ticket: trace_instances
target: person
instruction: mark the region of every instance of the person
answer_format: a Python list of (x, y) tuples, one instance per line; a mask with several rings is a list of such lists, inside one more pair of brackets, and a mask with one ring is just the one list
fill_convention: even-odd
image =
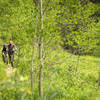
[(9, 41), (8, 50), (9, 61), (10, 61), (12, 67), (14, 67), (13, 63), (14, 59), (14, 53), (16, 49), (16, 48), (12, 41)]
[(7, 44), (5, 42), (2, 49), (2, 55), (4, 63), (8, 64), (8, 51)]

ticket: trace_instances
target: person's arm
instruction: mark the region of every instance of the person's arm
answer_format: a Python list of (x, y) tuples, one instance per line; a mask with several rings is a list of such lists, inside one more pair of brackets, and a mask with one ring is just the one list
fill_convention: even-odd
[(2, 55), (4, 55), (4, 52), (2, 48)]
[(18, 50), (17, 49), (15, 45), (14, 46), (14, 51)]

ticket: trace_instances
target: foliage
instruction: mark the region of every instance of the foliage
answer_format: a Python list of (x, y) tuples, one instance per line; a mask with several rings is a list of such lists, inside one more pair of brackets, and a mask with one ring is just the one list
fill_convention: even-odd
[[(100, 98), (99, 92), (100, 90), (97, 86), (98, 82), (98, 71), (100, 71), (100, 58), (90, 56), (86, 56), (74, 55), (70, 53), (66, 52), (66, 50), (62, 49), (62, 45), (70, 51), (79, 54), (84, 54), (89, 52), (95, 49), (96, 54), (99, 55), (98, 51), (100, 47), (99, 46), (100, 40), (99, 32), (100, 22), (99, 13), (96, 17), (95, 14), (96, 12), (100, 13), (99, 12), (100, 8), (98, 4), (95, 4), (87, 0), (72, 0), (43, 0), (43, 20), (44, 26), (42, 31), (40, 28), (40, 9), (37, 4), (36, 0), (34, 5), (33, 0), (0, 0), (0, 37), (1, 49), (3, 43), (8, 42), (11, 38), (18, 49), (15, 53), (15, 59), (14, 63), (15, 67), (13, 70), (13, 74), (9, 77), (6, 73), (5, 69), (9, 66), (4, 64), (2, 60), (2, 56), (0, 56), (0, 74), (1, 72), (0, 79), (0, 100), (90, 100), (95, 99), (99, 100)], [(44, 58), (43, 81), (43, 97), (39, 97), (38, 90), (38, 82), (40, 62), (38, 58), (38, 41), (40, 34), (44, 39), (44, 52), (43, 58)], [(33, 50), (35, 51), (34, 55), (33, 64), (32, 62)], [(33, 80), (33, 85), (34, 89), (32, 91), (31, 81)], [(31, 77), (32, 67), (33, 69), (33, 79)], [(92, 51), (91, 54), (94, 52)], [(58, 44), (61, 43), (61, 45)], [(33, 48), (34, 45), (34, 50)]]
[(95, 20), (92, 16), (96, 10), (95, 9), (95, 5), (90, 2), (86, 3), (88, 4), (83, 5), (81, 1), (82, 0), (80, 0), (75, 2), (69, 1), (65, 1), (67, 2), (63, 5), (62, 5), (60, 13), (61, 18), (60, 16), (61, 21), (59, 23), (60, 29), (61, 27), (61, 31), (62, 41), (64, 42), (60, 43), (66, 48), (69, 49), (73, 52), (76, 52), (78, 54), (82, 54), (87, 53), (94, 48), (96, 44), (95, 39), (95, 34), (96, 30), (95, 32), (94, 27), (96, 25)]

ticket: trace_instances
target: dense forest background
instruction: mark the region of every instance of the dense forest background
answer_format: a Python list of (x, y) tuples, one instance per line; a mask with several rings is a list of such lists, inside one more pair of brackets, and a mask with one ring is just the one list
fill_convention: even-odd
[(9, 65), (4, 64), (2, 60), (2, 55), (0, 52), (0, 100), (100, 100), (100, 89), (97, 87), (100, 85), (98, 75), (99, 70), (100, 72), (100, 33), (99, 35), (100, 29), (100, 0), (0, 0), (0, 46), (2, 50), (2, 45), (6, 42), (7, 44), (11, 40), (13, 41), (17, 48), (15, 55), (14, 67), (13, 71), (11, 75), (7, 75), (5, 70)]

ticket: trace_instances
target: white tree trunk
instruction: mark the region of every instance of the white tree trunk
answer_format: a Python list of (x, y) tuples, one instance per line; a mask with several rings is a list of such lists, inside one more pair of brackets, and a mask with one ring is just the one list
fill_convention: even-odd
[[(43, 91), (42, 80), (43, 76), (42, 78), (43, 71), (42, 73), (43, 67), (43, 38), (40, 34), (39, 41), (39, 55), (40, 63), (40, 67), (39, 80), (39, 95), (42, 96), (43, 95)], [(43, 30), (43, 11), (42, 4), (42, 0), (40, 0), (40, 14), (41, 26), (41, 30)]]

